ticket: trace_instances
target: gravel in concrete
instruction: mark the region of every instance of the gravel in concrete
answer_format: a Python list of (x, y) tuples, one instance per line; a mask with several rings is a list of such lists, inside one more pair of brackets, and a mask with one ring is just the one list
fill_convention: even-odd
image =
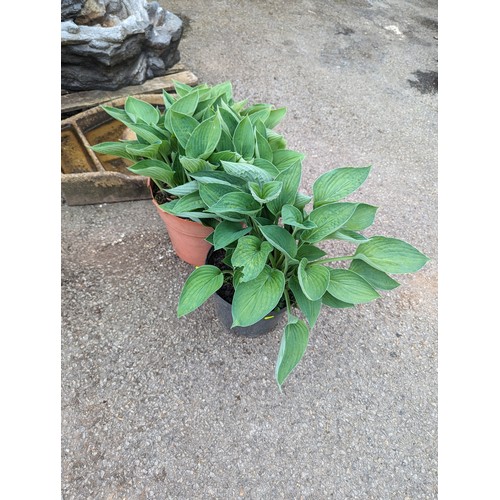
[[(226, 333), (218, 323), (211, 301), (183, 319), (176, 319), (176, 305), (183, 283), (192, 268), (176, 258), (162, 222), (149, 201), (62, 208), (62, 498), (67, 499), (275, 499), (437, 499), (437, 1), (253, 1), (174, 1), (161, 4), (184, 18), (188, 26), (180, 45), (182, 61), (208, 84), (232, 79), (236, 97), (288, 106), (289, 112), (280, 128), (292, 148), (306, 153), (302, 186), (308, 193), (316, 176), (334, 167), (373, 165), (371, 177), (352, 198), (381, 207), (371, 233), (406, 239), (433, 259), (419, 274), (401, 277), (402, 286), (374, 302), (348, 310), (324, 310), (314, 330), (305, 357), (280, 394), (272, 377), (281, 334), (280, 329), (262, 338), (245, 340)], [(331, 241), (324, 247), (335, 254), (339, 248)]]

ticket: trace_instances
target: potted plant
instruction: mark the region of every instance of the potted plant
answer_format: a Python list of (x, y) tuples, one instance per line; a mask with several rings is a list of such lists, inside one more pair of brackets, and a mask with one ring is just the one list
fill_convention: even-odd
[[(379, 298), (381, 293), (395, 288), (400, 284), (390, 275), (417, 272), (429, 259), (419, 251), (403, 240), (381, 236), (365, 236), (361, 233), (373, 224), (377, 207), (368, 204), (340, 201), (360, 187), (369, 174), (370, 167), (336, 168), (320, 176), (314, 183), (312, 198), (299, 194), (302, 154), (278, 151), (272, 156), (276, 173), (240, 161), (236, 163), (222, 161), (223, 170), (238, 180), (211, 202), (205, 211), (223, 219), (209, 239), (215, 245), (204, 265), (194, 270), (185, 283), (179, 299), (178, 316), (183, 316), (193, 311), (215, 293), (219, 318), (240, 333), (253, 335), (267, 331), (276, 324), (276, 317), (286, 313), (287, 319), (276, 364), (275, 377), (280, 388), (306, 351), (310, 331), (314, 326), (323, 305), (334, 308), (347, 308)], [(351, 243), (356, 247), (351, 255), (329, 256), (317, 245), (326, 240), (338, 240)], [(199, 183), (216, 189), (218, 185), (202, 178)], [(294, 314), (294, 307), (300, 311), (303, 319)], [(288, 164), (279, 163), (286, 156)], [(312, 210), (305, 208), (311, 200)]]
[(203, 84), (193, 87), (175, 82), (176, 96), (163, 91), (164, 111), (133, 97), (127, 98), (124, 109), (103, 106), (104, 110), (114, 118), (122, 122), (136, 135), (135, 139), (101, 143), (91, 147), (95, 152), (128, 158), (134, 163), (127, 168), (134, 173), (147, 177), (152, 193), (153, 202), (165, 223), (175, 251), (180, 258), (193, 265), (200, 265), (204, 263), (210, 244), (205, 238), (211, 233), (221, 220), (241, 221), (245, 219), (228, 213), (221, 217), (217, 213), (207, 211), (215, 197), (244, 182), (238, 177), (228, 173), (222, 166), (223, 161), (235, 163), (242, 162), (275, 172), (277, 168), (270, 163), (276, 151), (287, 151), (283, 137), (272, 130), (285, 115), (285, 108), (276, 109), (268, 104), (261, 103), (248, 106), (246, 101), (235, 102), (232, 95), (232, 87), (230, 81), (213, 86)]

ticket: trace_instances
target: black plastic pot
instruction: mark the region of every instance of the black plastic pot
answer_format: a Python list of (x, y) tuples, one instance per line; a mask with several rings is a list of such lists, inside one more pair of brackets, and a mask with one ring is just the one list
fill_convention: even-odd
[[(215, 306), (216, 312), (219, 320), (229, 332), (246, 337), (256, 337), (271, 332), (280, 322), (280, 321), (284, 316), (286, 311), (286, 307), (277, 311), (272, 311), (264, 318), (252, 325), (244, 327), (236, 326), (238, 327), (231, 328), (233, 321), (231, 308), (233, 306), (216, 292), (212, 297), (213, 302)], [(206, 264), (214, 265), (211, 258), (214, 251), (211, 247), (206, 259)]]

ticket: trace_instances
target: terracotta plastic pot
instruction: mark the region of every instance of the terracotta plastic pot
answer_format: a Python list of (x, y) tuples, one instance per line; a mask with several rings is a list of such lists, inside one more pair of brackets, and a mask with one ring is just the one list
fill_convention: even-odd
[(211, 234), (214, 229), (190, 220), (177, 217), (164, 211), (159, 208), (159, 204), (155, 201), (151, 188), (150, 181), (148, 178), (148, 185), (151, 191), (152, 197), (152, 201), (160, 217), (164, 222), (175, 252), (180, 259), (194, 266), (200, 266), (204, 264), (208, 253), (213, 246), (204, 239)]
[[(231, 328), (233, 320), (231, 311), (232, 305), (223, 298), (216, 292), (212, 297), (215, 307), (217, 316), (219, 320), (229, 332), (246, 337), (256, 337), (270, 332), (279, 324), (286, 311), (286, 307), (277, 311), (272, 311), (264, 318), (252, 325), (245, 327), (237, 327)], [(206, 264), (213, 264), (212, 258), (213, 248), (211, 248), (206, 258)]]

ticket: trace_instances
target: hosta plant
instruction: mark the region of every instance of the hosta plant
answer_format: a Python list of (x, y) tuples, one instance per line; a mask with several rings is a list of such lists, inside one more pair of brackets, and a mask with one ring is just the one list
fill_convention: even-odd
[[(396, 288), (399, 284), (391, 275), (416, 272), (427, 262), (428, 258), (411, 245), (399, 239), (377, 235), (367, 237), (362, 233), (373, 224), (377, 207), (363, 203), (341, 201), (360, 187), (369, 174), (370, 167), (334, 169), (322, 175), (314, 182), (312, 199), (297, 193), (301, 178), (301, 154), (284, 150), (274, 152), (272, 161), (248, 163), (222, 161), (223, 170), (215, 180), (209, 176), (197, 178), (200, 186), (212, 194), (206, 198), (208, 212), (223, 220), (209, 237), (216, 251), (224, 252), (224, 266), (204, 265), (194, 270), (185, 283), (178, 304), (178, 317), (183, 316), (195, 310), (224, 285), (233, 288), (232, 309), (233, 326), (243, 327), (255, 324), (280, 307), (287, 308), (287, 323), (282, 337), (275, 370), (276, 381), (281, 386), (303, 356), (307, 346), (310, 332), (316, 322), (322, 307), (347, 308), (380, 298), (381, 293)], [(355, 245), (350, 255), (327, 256), (320, 243), (326, 240), (340, 240)], [(311, 209), (305, 208), (312, 201)]]
[[(285, 115), (286, 110), (262, 103), (250, 105), (245, 101), (235, 102), (232, 93), (232, 86), (229, 81), (213, 86), (203, 84), (192, 87), (179, 83), (175, 84), (176, 96), (163, 91), (164, 111), (144, 101), (131, 97), (127, 98), (124, 109), (102, 106), (107, 113), (124, 124), (136, 135), (137, 139), (100, 143), (91, 148), (98, 153), (108, 154), (125, 158), (133, 162), (129, 170), (152, 180), (154, 189), (165, 196), (159, 208), (176, 216), (215, 226), (219, 220), (214, 217), (214, 212), (206, 212), (215, 196), (219, 196), (221, 192), (248, 190), (224, 163), (233, 164), (245, 163), (273, 174), (277, 172), (276, 167), (271, 163), (279, 151), (287, 152), (284, 138), (272, 130)], [(211, 187), (217, 184), (217, 194)], [(210, 184), (206, 189), (200, 186)]]

